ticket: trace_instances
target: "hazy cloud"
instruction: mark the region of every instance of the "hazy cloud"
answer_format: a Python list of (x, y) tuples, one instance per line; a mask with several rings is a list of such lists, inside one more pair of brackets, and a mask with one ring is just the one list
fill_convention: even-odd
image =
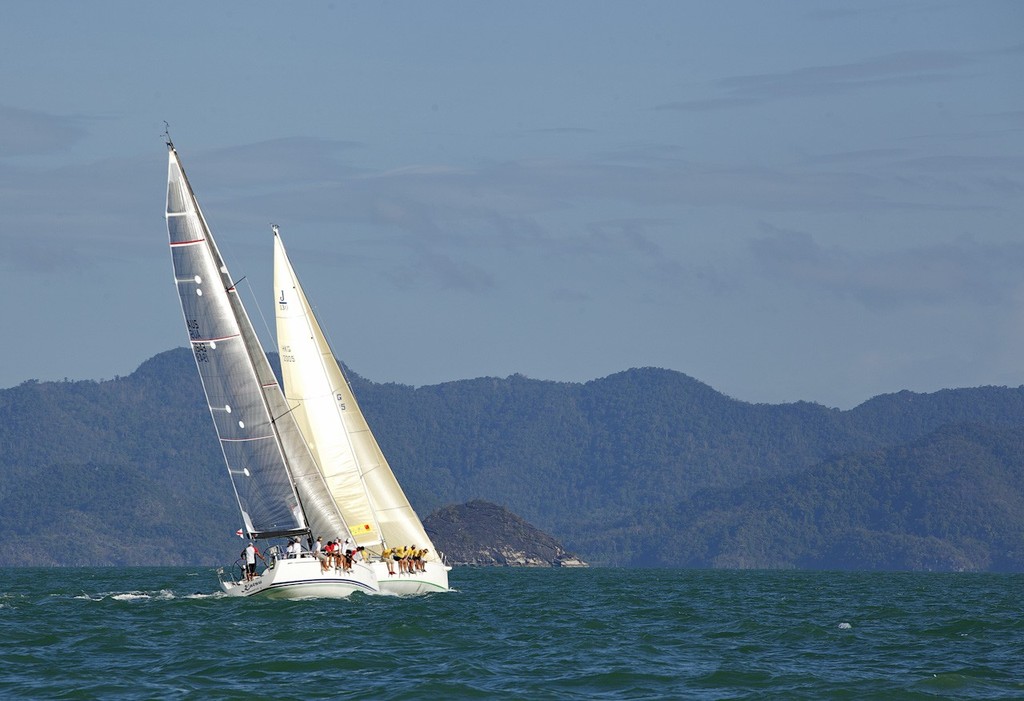
[(6, 213), (4, 232), (7, 249), (2, 261), (7, 269), (45, 273), (86, 270), (98, 261), (130, 257), (144, 248), (146, 240), (137, 235), (153, 217), (153, 210), (144, 208), (153, 203), (159, 213), (162, 200), (161, 189), (149, 190), (148, 185), (157, 183), (163, 171), (136, 159), (112, 159), (96, 163), (63, 166), (58, 168), (26, 168), (0, 164), (0, 210)]
[(1011, 111), (993, 114), (991, 116), (997, 119), (1005, 121), (1016, 127), (1024, 127), (1024, 110), (1017, 110), (1015, 111)]
[(183, 156), (191, 177), (193, 170), (207, 182), (228, 190), (264, 185), (276, 189), (295, 189), (357, 176), (362, 172), (341, 158), (344, 154), (361, 149), (362, 145), (357, 142), (305, 137), (291, 137), (229, 147)]
[(85, 129), (81, 126), (82, 118), (63, 115), (56, 115), (34, 110), (28, 110), (0, 104), (0, 157), (35, 155), (49, 154), (67, 149), (85, 136)]
[(987, 305), (1014, 303), (1018, 291), (1024, 288), (1024, 243), (986, 243), (965, 237), (946, 243), (882, 251), (856, 251), (844, 246), (820, 244), (810, 233), (781, 229), (766, 224), (762, 226), (766, 235), (750, 241), (750, 250), (761, 273), (779, 283), (809, 289), (815, 292), (854, 299), (872, 309), (883, 309), (913, 305), (944, 305), (962, 303)]
[[(301, 162), (291, 148), (313, 152), (309, 172), (292, 174), (292, 167), (266, 168), (266, 146), (240, 149), (253, 168), (265, 171), (259, 178), (232, 185), (229, 175), (203, 165), (204, 202), (215, 201), (214, 221), (234, 220), (241, 228), (264, 227), (268, 211), (284, 225), (291, 221), (312, 223), (345, 239), (346, 258), (378, 267), (397, 285), (482, 291), (499, 284), (493, 266), (502, 256), (519, 255), (559, 261), (619, 260), (660, 279), (722, 291), (736, 287), (708, 265), (685, 264), (663, 244), (693, 207), (802, 212), (960, 211), (990, 207), (991, 193), (1004, 197), (1022, 186), (1012, 175), (1020, 171), (1021, 160), (1015, 157), (922, 156), (914, 149), (868, 149), (805, 157), (786, 166), (726, 165), (689, 161), (678, 147), (649, 145), (576, 159), (538, 159), (465, 165), (417, 164), (376, 172), (355, 169), (343, 157), (355, 145), (313, 140), (283, 140), (272, 147), (281, 150), (273, 162)], [(866, 299), (887, 289), (885, 280), (866, 280), (852, 263), (841, 263), (843, 252), (810, 247), (834, 258), (820, 275), (856, 282), (856, 297)], [(796, 242), (776, 235), (753, 244), (771, 267), (797, 266)], [(609, 216), (610, 212), (636, 213), (632, 216)], [(226, 157), (224, 169), (235, 170)], [(922, 279), (917, 290), (928, 288)]]
[[(577, 158), (552, 158), (470, 164), (426, 163), (373, 172), (352, 163), (360, 144), (327, 139), (290, 138), (186, 154), (184, 163), (216, 230), (264, 231), (272, 219), (286, 227), (294, 221), (345, 237), (356, 254), (372, 259), (371, 250), (398, 246), (419, 259), (417, 280), (425, 266), (437, 265), (441, 278), (473, 290), (492, 284), (475, 273), (451, 268), (466, 250), (522, 251), (557, 257), (621, 255), (644, 261), (665, 276), (685, 274), (649, 232), (674, 226), (689, 208), (736, 208), (756, 211), (861, 212), (893, 210), (950, 211), (993, 206), (993, 197), (1017, 197), (1024, 188), (1024, 157), (926, 154), (912, 149), (871, 149), (824, 154), (773, 166), (719, 164), (687, 160), (678, 146), (650, 144)], [(42, 259), (31, 251), (63, 237), (65, 250), (81, 241), (122, 240), (127, 247), (143, 245), (136, 233), (162, 199), (164, 168), (147, 156), (51, 168), (30, 169), (0, 164), (0, 207), (9, 212), (8, 229), (35, 243), (11, 248), (8, 264), (37, 267)], [(80, 223), (73, 234), (66, 229), (72, 218)], [(451, 256), (432, 258), (427, 251)]]
[(495, 286), (493, 275), (478, 265), (463, 257), (457, 258), (426, 246), (416, 246), (413, 255), (408, 263), (391, 269), (386, 275), (398, 289), (436, 289), (444, 291), (465, 291), (473, 293), (483, 293), (493, 290)]
[(721, 79), (710, 85), (717, 94), (708, 98), (657, 104), (656, 110), (703, 111), (739, 107), (762, 102), (797, 97), (819, 97), (856, 91), (868, 88), (950, 80), (959, 76), (957, 71), (972, 63), (972, 59), (958, 53), (941, 51), (906, 51), (875, 57), (852, 63), (805, 67), (783, 72), (735, 76)]

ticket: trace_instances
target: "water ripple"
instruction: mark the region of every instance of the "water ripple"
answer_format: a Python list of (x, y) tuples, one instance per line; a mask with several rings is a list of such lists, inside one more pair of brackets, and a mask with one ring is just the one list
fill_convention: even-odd
[(458, 590), (421, 597), (353, 597), (348, 600), (276, 601), (222, 597), (212, 572), (164, 568), (129, 570), (8, 570), (0, 574), (0, 698), (207, 699), (407, 698), (622, 699), (847, 698), (851, 699), (1024, 698), (1019, 671), (1024, 652), (1024, 634), (1017, 618), (1022, 575), (937, 575), (774, 572), (454, 569), (451, 576)]

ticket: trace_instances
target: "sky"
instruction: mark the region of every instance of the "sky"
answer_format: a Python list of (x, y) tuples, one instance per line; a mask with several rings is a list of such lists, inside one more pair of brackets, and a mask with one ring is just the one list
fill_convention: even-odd
[(123, 377), (158, 352), (187, 345), (167, 248), (165, 122), (217, 241), (266, 345), (273, 348), (272, 223), (276, 225), (338, 357), (366, 379), (420, 386), (487, 375), (582, 383), (635, 367), (655, 366), (685, 373), (738, 400), (771, 403), (810, 401), (845, 410), (883, 392), (1024, 384), (1024, 3), (959, 1), (769, 2), (205, 2), (9, 2), (0, 29), (0, 242), (0, 290), (6, 300), (0, 388), (26, 381)]

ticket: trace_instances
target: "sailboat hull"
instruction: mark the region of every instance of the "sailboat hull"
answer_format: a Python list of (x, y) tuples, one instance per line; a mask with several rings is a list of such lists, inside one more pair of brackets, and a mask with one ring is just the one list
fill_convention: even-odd
[(425, 572), (419, 572), (406, 574), (398, 572), (397, 563), (391, 567), (396, 574), (390, 575), (386, 563), (382, 561), (376, 561), (369, 564), (374, 570), (382, 594), (401, 595), (416, 595), (449, 590), (448, 577), (448, 572), (450, 568), (437, 562), (426, 562)]
[(233, 581), (221, 579), (221, 588), (228, 596), (259, 596), (267, 598), (293, 599), (298, 598), (345, 598), (356, 592), (371, 594), (381, 594), (374, 570), (365, 564), (355, 563), (350, 571), (333, 568), (324, 571), (319, 560), (310, 555), (298, 558), (280, 559), (275, 561), (252, 580)]

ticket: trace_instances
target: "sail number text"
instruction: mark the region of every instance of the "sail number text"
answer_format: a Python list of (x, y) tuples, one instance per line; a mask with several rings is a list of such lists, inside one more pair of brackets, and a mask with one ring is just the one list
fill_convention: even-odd
[[(192, 343), (193, 348), (197, 362), (208, 362), (207, 347), (206, 343)], [(186, 322), (190, 338), (194, 341), (202, 337), (200, 331), (199, 322), (195, 319), (191, 319)]]

